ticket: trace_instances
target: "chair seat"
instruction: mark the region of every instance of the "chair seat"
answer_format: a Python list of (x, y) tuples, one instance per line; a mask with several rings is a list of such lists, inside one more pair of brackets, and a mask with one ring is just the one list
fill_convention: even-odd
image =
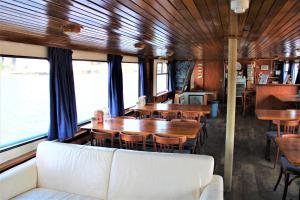
[(197, 143), (197, 139), (191, 139), (187, 140), (187, 142), (183, 145), (186, 147), (191, 147), (196, 145)]
[(183, 150), (186, 151), (190, 151), (194, 149), (197, 144), (197, 139), (193, 139), (191, 140), (187, 140), (186, 144), (185, 142), (184, 145)]
[(280, 158), (281, 164), (284, 170), (287, 170), (293, 172), (297, 174), (300, 174), (300, 167), (297, 167), (291, 164), (286, 158), (286, 157), (283, 156)]
[[(274, 139), (277, 137), (277, 131), (267, 131), (266, 134), (267, 138)], [(280, 134), (282, 135), (282, 131)]]

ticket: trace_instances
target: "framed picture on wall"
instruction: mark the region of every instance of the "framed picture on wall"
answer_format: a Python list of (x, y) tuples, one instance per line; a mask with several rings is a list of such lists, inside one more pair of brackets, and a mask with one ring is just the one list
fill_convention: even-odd
[(261, 65), (260, 69), (261, 67), (261, 70), (267, 71), (265, 70), (269, 70), (269, 66), (267, 65)]

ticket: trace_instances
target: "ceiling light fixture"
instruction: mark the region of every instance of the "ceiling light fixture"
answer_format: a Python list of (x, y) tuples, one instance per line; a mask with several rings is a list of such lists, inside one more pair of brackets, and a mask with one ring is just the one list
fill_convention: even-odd
[(166, 53), (166, 56), (171, 57), (174, 53), (174, 51), (170, 50), (169, 49)]
[(66, 24), (62, 26), (63, 32), (68, 35), (73, 35), (79, 33), (80, 33), (82, 26), (78, 24), (70, 23), (71, 24)]
[(231, 10), (232, 10), (236, 13), (238, 14), (243, 13), (249, 8), (249, 0), (231, 0)]
[(142, 42), (139, 42), (135, 44), (134, 43), (134, 47), (138, 49), (144, 49), (146, 45)]

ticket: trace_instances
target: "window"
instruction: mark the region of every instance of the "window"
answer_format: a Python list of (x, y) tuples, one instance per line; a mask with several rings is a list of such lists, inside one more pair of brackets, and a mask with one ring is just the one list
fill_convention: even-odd
[(287, 62), (283, 64), (285, 65), (283, 66), (284, 68), (283, 83), (286, 84), (288, 80), (289, 65), (289, 63)]
[(138, 100), (138, 85), (139, 81), (138, 70), (138, 64), (136, 63), (122, 63), (122, 67), (123, 85), (123, 90), (124, 104), (124, 108), (127, 109), (134, 106)]
[(156, 81), (156, 93), (159, 94), (163, 93), (168, 91), (168, 73), (167, 64), (164, 62), (158, 62), (156, 68), (156, 76), (157, 74)]
[(73, 61), (73, 69), (75, 86), (76, 100), (77, 111), (78, 123), (84, 122), (90, 119), (94, 115), (94, 111), (101, 109), (102, 111), (103, 109), (107, 110), (108, 106), (108, 66), (107, 62), (85, 61)]
[(294, 63), (294, 66), (292, 70), (293, 70), (292, 73), (292, 83), (295, 84), (296, 82), (297, 77), (299, 69), (299, 63)]
[(8, 146), (45, 135), (48, 132), (50, 119), (49, 80), (49, 64), (47, 60), (43, 59), (26, 58), (6, 57), (0, 57), (0, 148)]

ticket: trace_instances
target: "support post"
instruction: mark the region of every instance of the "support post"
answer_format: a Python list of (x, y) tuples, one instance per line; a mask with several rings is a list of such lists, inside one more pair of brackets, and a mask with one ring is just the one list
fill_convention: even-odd
[(232, 183), (233, 160), (234, 146), (235, 124), (236, 99), (236, 78), (237, 48), (237, 15), (231, 11), (230, 15), (229, 32), (231, 36), (228, 39), (228, 72), (227, 107), (226, 135), (225, 148), (224, 172), (225, 191), (231, 191)]

